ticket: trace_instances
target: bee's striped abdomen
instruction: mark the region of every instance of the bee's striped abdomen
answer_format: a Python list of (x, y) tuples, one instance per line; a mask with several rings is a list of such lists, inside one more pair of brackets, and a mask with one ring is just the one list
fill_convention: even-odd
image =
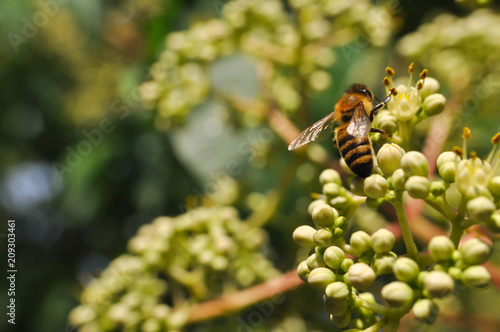
[(373, 167), (373, 160), (370, 142), (368, 137), (355, 137), (347, 133), (346, 128), (341, 128), (337, 133), (337, 144), (341, 154), (349, 168), (358, 176), (365, 178), (371, 175)]

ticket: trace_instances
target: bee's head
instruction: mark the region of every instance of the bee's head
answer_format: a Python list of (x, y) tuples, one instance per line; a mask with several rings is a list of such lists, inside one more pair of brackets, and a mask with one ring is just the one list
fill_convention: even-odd
[(370, 102), (373, 101), (374, 96), (370, 89), (365, 85), (360, 83), (356, 83), (352, 85), (351, 86), (348, 91), (349, 92), (362, 94), (368, 98)]

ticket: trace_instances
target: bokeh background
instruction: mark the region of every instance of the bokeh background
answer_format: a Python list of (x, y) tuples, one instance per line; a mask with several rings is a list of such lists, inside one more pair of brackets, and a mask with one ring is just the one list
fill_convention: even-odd
[[(196, 22), (220, 17), (225, 0), (136, 0), (124, 1), (73, 0), (69, 1), (1, 1), (0, 9), (0, 232), (5, 235), (7, 219), (16, 219), (17, 252), (16, 327), (7, 323), (4, 315), (0, 322), (1, 331), (68, 331), (67, 316), (78, 303), (78, 294), (91, 276), (96, 276), (114, 258), (126, 251), (127, 242), (141, 226), (160, 216), (175, 216), (184, 212), (186, 207), (201, 205), (200, 196), (229, 162), (236, 160), (241, 170), (234, 178), (240, 194), (234, 203), (244, 218), (269, 189), (285, 186), (277, 210), (264, 227), (270, 238), (269, 255), (277, 268), (283, 272), (295, 268), (297, 249), (291, 238), (292, 229), (309, 221), (306, 210), (310, 193), (319, 190), (318, 175), (325, 166), (303, 155), (295, 156), (286, 149), (287, 145), (263, 122), (237, 119), (207, 103), (190, 112), (182, 122), (165, 128), (158, 120), (155, 110), (142, 106), (138, 87), (150, 78), (148, 72), (165, 48), (165, 36), (171, 32), (183, 30)], [(379, 97), (385, 94), (382, 83), (385, 67), (389, 65), (402, 75), (411, 60), (420, 68), (428, 67), (432, 76), (441, 80), (443, 93), (449, 98), (456, 94), (471, 95), (489, 73), (496, 73), (500, 46), (489, 45), (475, 36), (456, 42), (446, 39), (423, 45), (429, 38), (421, 27), (444, 13), (466, 18), (475, 13), (478, 4), (472, 1), (464, 4), (453, 1), (402, 1), (392, 19), (397, 25), (384, 45), (369, 45), (347, 56), (340, 47), (335, 48), (336, 61), (327, 69), (332, 81), (326, 90), (308, 95), (309, 112), (302, 117), (292, 112), (286, 115), (301, 129), (330, 112), (334, 103), (350, 83), (360, 81), (369, 84)], [(499, 84), (451, 129), (446, 147), (460, 144), (461, 127), (467, 124), (472, 130), (471, 148), (485, 154), (489, 149), (489, 137), (499, 130), (498, 114)], [(334, 329), (323, 310), (320, 296), (303, 286), (286, 297), (286, 302), (267, 320), (271, 322), (293, 317), (297, 329), (324, 331)], [(235, 85), (243, 94), (252, 95), (259, 88), (255, 68), (237, 56), (217, 62), (213, 77), (222, 85)], [(494, 289), (489, 296), (464, 294), (464, 309), (484, 314), (487, 321), (498, 327), (498, 302), (493, 302)], [(436, 331), (446, 325), (449, 331), (485, 330), (473, 320), (468, 327), (440, 321)], [(219, 320), (208, 324), (191, 327), (192, 331), (219, 330), (227, 323)], [(322, 145), (331, 155), (329, 161), (338, 158), (338, 152), (327, 142)], [(1, 306), (5, 308), (6, 283), (1, 281)], [(2, 262), (6, 261), (6, 245), (3, 236), (0, 243)], [(402, 44), (403, 37), (420, 30), (421, 35)], [(449, 53), (440, 64), (436, 55), (443, 50)], [(283, 170), (292, 162), (295, 166), (283, 176)], [(452, 26), (453, 22), (442, 17), (443, 26)], [(453, 52), (463, 54), (462, 64)], [(497, 4), (487, 3), (493, 10)], [(495, 76), (492, 85), (500, 81)]]

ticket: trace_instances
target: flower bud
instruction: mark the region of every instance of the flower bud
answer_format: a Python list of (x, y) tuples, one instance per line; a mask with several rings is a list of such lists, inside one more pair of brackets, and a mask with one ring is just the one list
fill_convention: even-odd
[(310, 270), (308, 266), (306, 261), (302, 261), (298, 266), (297, 269), (297, 273), (298, 275), (303, 281), (307, 282), (308, 276), (311, 271)]
[(357, 231), (351, 235), (350, 242), (350, 244), (353, 250), (360, 254), (360, 255), (371, 250), (372, 246), (371, 239), (370, 237), (366, 232), (362, 231)]
[(325, 294), (327, 297), (337, 301), (341, 301), (346, 300), (350, 294), (350, 292), (346, 284), (342, 282), (335, 282), (328, 285), (325, 290)]
[(426, 77), (424, 81), (423, 82), (423, 86), (421, 90), (420, 91), (420, 95), (424, 102), (427, 97), (438, 92), (440, 88), (440, 86), (439, 82), (435, 79), (431, 77)]
[(347, 225), (347, 221), (346, 217), (342, 216), (341, 216), (336, 219), (335, 220), (334, 225), (339, 228), (344, 230)]
[(380, 229), (371, 235), (371, 240), (373, 248), (376, 253), (387, 253), (393, 249), (395, 242), (395, 237), (393, 233), (385, 229)]
[(379, 275), (388, 274), (393, 272), (393, 267), (396, 260), (396, 259), (393, 255), (389, 254), (378, 254), (375, 259), (373, 265), (377, 274)]
[(377, 199), (375, 198), (367, 197), (365, 203), (367, 207), (371, 209), (375, 209), (379, 207), (378, 206), (384, 202), (384, 199), (382, 198)]
[(388, 183), (385, 178), (378, 174), (373, 174), (365, 179), (364, 184), (364, 191), (367, 196), (374, 198), (380, 198), (384, 197), (387, 192), (388, 188)]
[(337, 210), (326, 204), (319, 204), (313, 209), (312, 218), (314, 223), (319, 227), (328, 227), (332, 225), (337, 217), (339, 216)]
[(461, 278), (465, 285), (471, 288), (478, 289), (484, 289), (488, 287), (491, 281), (491, 277), (487, 269), (482, 266), (478, 265), (469, 267), (462, 272)]
[(376, 275), (372, 268), (370, 268), (367, 264), (363, 263), (356, 263), (349, 267), (347, 277), (350, 284), (356, 288), (360, 290), (365, 290), (371, 286), (375, 279)]
[(311, 216), (312, 215), (314, 208), (318, 206), (318, 205), (322, 205), (326, 204), (324, 200), (320, 199), (318, 199), (311, 202), (308, 207), (308, 212)]
[(378, 164), (383, 173), (387, 176), (392, 175), (396, 169), (398, 169), (400, 166), (401, 159), (406, 152), (398, 145), (393, 143), (390, 144), (386, 143), (380, 149), (377, 154), (377, 158)]
[(413, 312), (416, 318), (420, 321), (427, 324), (433, 324), (437, 318), (439, 312), (439, 308), (433, 300), (427, 299), (421, 299), (416, 301), (413, 307)]
[(446, 191), (447, 188), (446, 187), (444, 183), (440, 181), (433, 181), (430, 186), (430, 190), (433, 196), (437, 197), (443, 195)]
[(327, 247), (333, 243), (333, 235), (331, 230), (327, 229), (320, 229), (314, 234), (313, 239), (316, 246), (323, 247)]
[(459, 250), (462, 254), (462, 258), (465, 263), (469, 265), (476, 265), (484, 263), (488, 258), (490, 254), (491, 250), (490, 246), (489, 246), (484, 242), (476, 238), (472, 238), (467, 241), (460, 246)]
[(475, 221), (479, 222), (488, 221), (492, 215), (496, 208), (494, 203), (487, 198), (483, 196), (479, 196), (471, 200), (467, 203), (467, 207), (469, 212), (470, 217)]
[(414, 198), (418, 198), (422, 199), (427, 197), (430, 192), (430, 182), (428, 178), (423, 176), (418, 176), (414, 175), (409, 177), (405, 184), (405, 188), (410, 196)]
[(454, 266), (453, 266), (449, 268), (447, 272), (449, 272), (448, 273), (452, 279), (457, 280), (461, 278), (462, 271), (460, 267)]
[(344, 259), (341, 265), (341, 270), (344, 270), (342, 271), (347, 272), (350, 267), (354, 264), (354, 262), (351, 258), (347, 258), (345, 259)]
[(295, 229), (293, 233), (293, 238), (296, 243), (300, 246), (308, 248), (312, 248), (316, 246), (315, 245), (313, 238), (316, 231), (313, 227), (305, 225), (302, 225)]
[(393, 115), (389, 114), (384, 114), (379, 116), (377, 120), (378, 126), (381, 130), (383, 130), (388, 133), (393, 134), (398, 128), (397, 122), (397, 118)]
[(500, 233), (500, 213), (493, 213), (491, 217), (487, 222), (486, 225), (488, 228), (490, 230), (496, 233)]
[(392, 306), (399, 307), (404, 305), (412, 301), (413, 297), (413, 291), (411, 287), (405, 283), (400, 281), (394, 281), (384, 286), (381, 291), (381, 294), (383, 298), (388, 304)]
[(333, 207), (338, 210), (338, 211), (347, 209), (351, 207), (351, 203), (350, 202), (347, 198), (342, 196), (338, 196), (330, 200), (330, 202), (329, 202), (332, 206)]
[(403, 170), (402, 169), (398, 169), (393, 173), (392, 180), (392, 184), (394, 187), (395, 188), (399, 190), (404, 190), (405, 183), (407, 179)]
[(396, 261), (393, 267), (394, 275), (401, 281), (408, 283), (416, 280), (420, 271), (418, 264), (413, 260), (409, 258), (405, 257), (399, 257)]
[(343, 315), (337, 316), (330, 315), (330, 319), (333, 324), (338, 328), (344, 328), (348, 326), (350, 322), (352, 314), (350, 313), (352, 312), (345, 312)]
[(434, 260), (438, 262), (450, 260), (455, 249), (453, 242), (449, 238), (445, 236), (440, 235), (432, 238), (429, 243), (428, 248), (431, 256)]
[(500, 198), (500, 176), (495, 176), (491, 178), (488, 184), (488, 189), (492, 195), (496, 198)]
[(338, 269), (340, 268), (342, 263), (345, 259), (346, 257), (344, 251), (340, 248), (336, 246), (329, 246), (325, 251), (323, 255), (324, 259), (325, 262), (327, 266), (333, 269)]
[(444, 181), (448, 183), (452, 183), (455, 182), (456, 170), (457, 166), (456, 163), (452, 162), (447, 162), (443, 164), (438, 168), (438, 170), (439, 174)]
[(452, 162), (456, 164), (461, 160), (459, 156), (454, 152), (450, 151), (448, 151), (441, 153), (438, 157), (436, 162), (437, 168), (439, 168), (444, 164), (448, 162)]
[(323, 267), (318, 267), (311, 271), (308, 278), (308, 282), (311, 287), (317, 291), (324, 292), (328, 285), (336, 280), (335, 275), (333, 271), (327, 268)]
[(452, 278), (446, 273), (442, 271), (431, 271), (424, 276), (423, 282), (425, 290), (428, 292), (429, 296), (433, 297), (442, 298), (448, 295), (453, 291), (454, 287), (454, 282)]
[(336, 171), (332, 169), (326, 169), (320, 174), (319, 179), (320, 182), (323, 186), (327, 183), (334, 183), (338, 185), (342, 185), (342, 181), (339, 173)]
[(311, 271), (317, 268), (321, 267), (325, 267), (325, 265), (326, 265), (324, 261), (323, 256), (317, 253), (313, 253), (306, 259), (306, 263), (309, 268)]
[(326, 183), (323, 187), (323, 194), (331, 198), (339, 196), (341, 193), (341, 186), (336, 183)]
[(401, 167), (407, 177), (414, 175), (424, 176), (427, 177), (429, 170), (429, 166), (428, 162), (426, 158), (422, 153), (414, 151), (410, 151), (403, 156), (401, 160)]
[(330, 314), (334, 316), (339, 316), (343, 315), (346, 311), (350, 303), (346, 300), (336, 300), (325, 296), (324, 301), (324, 306), (326, 311)]
[(364, 185), (365, 179), (357, 176), (351, 180), (350, 187), (351, 192), (356, 195), (362, 196), (366, 196), (366, 195), (364, 191)]
[(441, 113), (444, 109), (447, 100), (446, 99), (442, 94), (435, 93), (427, 97), (424, 101), (422, 105), (422, 107), (426, 114), (430, 116), (437, 115)]
[(483, 185), (472, 185), (467, 188), (465, 195), (465, 198), (469, 201), (477, 197), (482, 196), (487, 198), (488, 199), (493, 200), (493, 197), (487, 187)]

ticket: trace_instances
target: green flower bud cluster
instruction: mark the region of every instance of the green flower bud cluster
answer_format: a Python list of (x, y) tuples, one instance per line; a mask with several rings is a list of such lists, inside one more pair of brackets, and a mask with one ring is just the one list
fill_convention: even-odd
[(172, 307), (164, 303), (162, 299), (169, 296), (169, 287), (172, 283), (190, 298), (190, 304), (212, 298), (223, 292), (223, 287), (229, 283), (237, 287), (242, 288), (278, 276), (279, 272), (260, 251), (268, 238), (262, 229), (250, 226), (239, 218), (237, 211), (230, 207), (196, 208), (175, 218), (161, 217), (148, 224), (141, 227), (136, 235), (128, 243), (129, 254), (123, 255), (112, 261), (99, 277), (89, 282), (84, 289), (80, 297), (81, 304), (70, 313), (70, 322), (83, 331), (97, 331), (133, 330), (156, 331), (179, 330), (189, 315), (190, 307), (184, 303), (182, 308)]

